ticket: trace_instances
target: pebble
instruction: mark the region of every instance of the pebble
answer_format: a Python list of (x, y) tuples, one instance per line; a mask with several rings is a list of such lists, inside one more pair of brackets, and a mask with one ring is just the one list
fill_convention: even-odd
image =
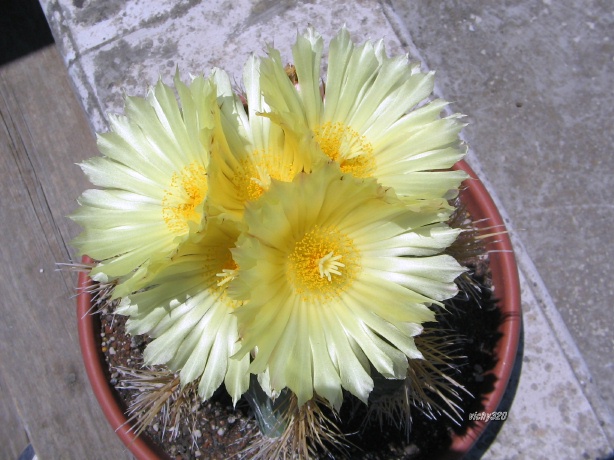
[(227, 420), (229, 424), (234, 424), (236, 421), (236, 417), (231, 415), (232, 416), (229, 416)]
[(223, 436), (225, 434), (226, 430), (224, 428), (220, 428), (217, 432), (218, 436)]
[(410, 456), (415, 456), (420, 452), (420, 448), (416, 445), (415, 444), (411, 444), (407, 446), (406, 446), (404, 450), (404, 454)]
[(111, 355), (115, 355), (116, 352), (114, 348), (112, 347), (110, 347), (108, 351), (109, 354)]

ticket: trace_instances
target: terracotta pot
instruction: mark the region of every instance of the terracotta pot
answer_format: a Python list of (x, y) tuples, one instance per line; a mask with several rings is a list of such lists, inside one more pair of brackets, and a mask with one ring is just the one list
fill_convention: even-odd
[[(495, 350), (497, 362), (491, 373), (497, 377), (492, 392), (482, 396), (483, 411), (489, 413), (495, 412), (503, 399), (514, 365), (519, 342), (522, 319), (519, 276), (511, 241), (508, 234), (502, 234), (487, 245), (495, 297), (504, 320), (499, 328), (501, 336)], [(465, 161), (459, 161), (455, 167), (468, 173), (472, 177), (465, 182), (466, 188), (461, 191), (461, 199), (478, 227), (495, 227), (497, 231), (505, 230), (505, 224), (494, 203), (483, 184)], [(452, 436), (452, 443), (444, 459), (454, 459), (461, 458), (469, 452), (485, 429), (489, 421), (476, 421), (474, 425), (470, 426), (463, 436)]]
[[(86, 290), (91, 281), (84, 273), (80, 273), (78, 283), (77, 309), (80, 344), (87, 373), (96, 396), (108, 421), (129, 450), (139, 459), (168, 458), (146, 436), (134, 437), (123, 411), (123, 406), (116, 392), (109, 382), (105, 374), (106, 363), (101, 351), (98, 317), (89, 313), (91, 306), (91, 297)], [(517, 268), (510, 239), (506, 233), (496, 237), (497, 241), (489, 244), (490, 264), (495, 290), (495, 296), (499, 301), (499, 306), (505, 319), (499, 330), (502, 335), (496, 348), (497, 362), (492, 372), (496, 377), (493, 392), (483, 396), (483, 412), (495, 412), (504, 394), (513, 368), (518, 345), (521, 323), (520, 288)], [(504, 229), (504, 223), (492, 199), (473, 171), (465, 162), (461, 160), (455, 168), (465, 170), (473, 179), (465, 182), (467, 188), (461, 192), (461, 198), (474, 220), (485, 220), (477, 225), (496, 226), (499, 230)], [(460, 458), (470, 450), (486, 427), (488, 422), (478, 421), (462, 436), (454, 436), (449, 451), (443, 456), (447, 459)], [(91, 259), (84, 257), (82, 262), (89, 263)]]
[[(79, 340), (87, 374), (96, 397), (110, 425), (126, 446), (138, 460), (171, 459), (144, 435), (135, 436), (124, 412), (124, 407), (119, 396), (107, 377), (107, 364), (101, 350), (101, 343), (99, 317), (90, 313), (91, 307), (91, 295), (86, 291), (92, 282), (85, 273), (81, 272), (78, 278), (77, 313)], [(92, 263), (92, 258), (84, 256), (83, 263)]]

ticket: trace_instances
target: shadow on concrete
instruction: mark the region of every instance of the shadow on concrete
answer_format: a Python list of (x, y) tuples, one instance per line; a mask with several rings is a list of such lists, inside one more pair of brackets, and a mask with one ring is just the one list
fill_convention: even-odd
[(8, 63), (39, 49), (54, 43), (52, 35), (38, 0), (0, 0), (0, 66)]
[[(522, 367), (524, 352), (524, 325), (521, 326), (518, 348), (512, 373), (506, 390), (502, 400), (497, 409), (498, 412), (503, 411), (510, 413), (512, 405), (519, 383)], [(503, 425), (504, 421), (491, 421), (477, 442), (469, 453), (465, 456), (463, 460), (476, 460), (481, 459), (496, 437)]]

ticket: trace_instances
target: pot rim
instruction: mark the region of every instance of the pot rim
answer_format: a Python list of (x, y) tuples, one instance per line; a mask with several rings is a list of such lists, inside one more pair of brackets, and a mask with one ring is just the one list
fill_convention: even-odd
[[(502, 335), (495, 349), (498, 359), (494, 369), (488, 373), (497, 375), (493, 391), (483, 397), (483, 412), (493, 412), (497, 410), (505, 392), (513, 369), (519, 342), (522, 318), (520, 296), (520, 285), (517, 266), (509, 236), (506, 232), (498, 235), (496, 241), (488, 242), (488, 250), (495, 294), (504, 319), (499, 329)], [(95, 319), (91, 312), (91, 294), (87, 291), (92, 282), (85, 272), (80, 272), (78, 277), (77, 300), (77, 308), (79, 340), (86, 371), (95, 395), (109, 423), (125, 445), (138, 458), (168, 458), (144, 434), (136, 436), (123, 410), (115, 390), (108, 381), (105, 372), (106, 363), (100, 349), (95, 331)], [(460, 193), (462, 200), (470, 214), (477, 220), (485, 219), (488, 221), (477, 224), (485, 227), (506, 228), (502, 218), (494, 202), (483, 184), (472, 169), (465, 161), (461, 160), (455, 165), (454, 169), (465, 171), (470, 177), (466, 186)], [(489, 421), (477, 421), (462, 435), (452, 434), (452, 443), (443, 458), (460, 458), (470, 451), (486, 428)], [(92, 263), (91, 257), (83, 256), (83, 263)]]
[[(503, 317), (499, 330), (502, 335), (495, 348), (497, 359), (494, 369), (488, 373), (497, 376), (493, 390), (482, 398), (482, 411), (488, 413), (496, 412), (504, 396), (513, 370), (519, 344), (522, 319), (520, 285), (518, 270), (511, 240), (499, 211), (488, 191), (473, 169), (463, 159), (455, 165), (454, 169), (465, 171), (469, 176), (467, 187), (460, 191), (461, 198), (472, 218), (478, 221), (478, 227), (493, 227), (498, 231), (504, 231), (495, 240), (487, 243), (487, 251), (489, 255), (489, 264), (492, 275), (492, 283), (495, 289), (494, 295)], [(463, 435), (452, 435), (452, 442), (445, 458), (461, 458), (470, 451), (485, 430), (489, 422), (480, 420), (469, 426)]]
[[(99, 345), (99, 339), (96, 335), (95, 315), (91, 311), (91, 295), (88, 289), (92, 285), (92, 281), (85, 272), (79, 272), (78, 280), (77, 311), (78, 329), (80, 346), (87, 374), (94, 393), (101, 407), (104, 414), (112, 428), (126, 446), (137, 459), (167, 459), (167, 455), (156, 448), (154, 444), (143, 434), (136, 436), (132, 429), (132, 425), (124, 413), (123, 406), (115, 390), (111, 385), (105, 373), (106, 363)], [(87, 256), (83, 256), (82, 263), (90, 263), (94, 261)]]

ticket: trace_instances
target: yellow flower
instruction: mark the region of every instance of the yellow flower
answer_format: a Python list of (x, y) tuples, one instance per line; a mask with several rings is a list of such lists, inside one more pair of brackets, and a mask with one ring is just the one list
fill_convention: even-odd
[(285, 136), (281, 128), (259, 113), (268, 109), (260, 90), (260, 60), (252, 55), (245, 65), (243, 77), (247, 107), (247, 113), (241, 100), (233, 93), (228, 75), (221, 70), (215, 69), (212, 76), (217, 86), (219, 111), (214, 115), (216, 119), (212, 158), (210, 169), (210, 204), (213, 211), (224, 217), (240, 220), (246, 204), (259, 198), (269, 187), (272, 179), (290, 182), (300, 171), (310, 171), (317, 156), (313, 149), (305, 148), (307, 141)]
[(267, 116), (284, 127), (285, 132), (304, 138), (307, 131), (327, 157), (339, 163), (342, 170), (360, 178), (374, 177), (384, 186), (394, 188), (398, 196), (408, 201), (449, 198), (448, 192), (457, 188), (466, 175), (457, 171), (440, 171), (449, 168), (465, 154), (464, 149), (457, 136), (463, 125), (459, 122), (460, 114), (440, 119), (440, 114), (447, 102), (440, 100), (424, 103), (432, 91), (434, 83), (433, 73), (422, 73), (417, 65), (410, 64), (406, 56), (387, 58), (381, 41), (357, 46), (352, 43), (348, 32), (344, 27), (330, 43), (324, 99), (321, 93), (321, 76), (320, 72), (323, 43), (321, 36), (310, 27), (303, 35), (299, 35), (292, 50), (299, 85), (295, 85), (287, 78), (278, 50), (271, 49), (261, 65), (261, 83), (264, 96), (271, 109)]
[(203, 238), (197, 243), (187, 242), (166, 266), (146, 281), (152, 287), (123, 299), (117, 312), (128, 316), (127, 329), (131, 335), (146, 334), (155, 339), (145, 348), (144, 357), (146, 364), (166, 364), (172, 371), (179, 371), (182, 385), (199, 379), (199, 395), (206, 401), (223, 381), (235, 404), (249, 386), (249, 355), (240, 360), (228, 358), (239, 349), (236, 317), (232, 313), (241, 303), (230, 298), (226, 292), (228, 283), (237, 269), (229, 249), (234, 246), (238, 233), (235, 224), (211, 219)]
[[(207, 172), (212, 124), (211, 107), (215, 105), (215, 92), (212, 84), (201, 77), (194, 80), (189, 88), (180, 82), (177, 75), (174, 82), (180, 97), (180, 105), (172, 89), (161, 82), (149, 90), (147, 98), (130, 97), (126, 99), (125, 116), (110, 116), (111, 131), (98, 136), (98, 145), (103, 156), (89, 159), (80, 165), (93, 184), (104, 189), (85, 191), (78, 201), (81, 207), (70, 217), (83, 226), (83, 232), (72, 242), (81, 252), (101, 262), (90, 274), (97, 280), (124, 277), (125, 281), (142, 277), (151, 264), (169, 257), (189, 236), (201, 231), (205, 223), (205, 201), (208, 191)], [(125, 284), (124, 290), (128, 292), (136, 287)]]
[(454, 280), (463, 270), (452, 257), (440, 254), (456, 237), (458, 232), (441, 223), (446, 217), (445, 213), (415, 212), (398, 199), (392, 190), (383, 188), (373, 179), (360, 179), (343, 173), (334, 162), (308, 174), (299, 174), (292, 183), (273, 181), (269, 190), (257, 201), (248, 204), (244, 216), (246, 229), (239, 239), (233, 256), (239, 267), (238, 276), (231, 282), (230, 295), (247, 303), (235, 310), (243, 345), (237, 357), (244, 356), (253, 350), (257, 350), (249, 371), (258, 374), (268, 370), (271, 388), (266, 389), (270, 395), (288, 387), (297, 395), (300, 405), (312, 398), (314, 391), (338, 408), (342, 401), (342, 387), (366, 402), (373, 385), (369, 372), (370, 364), (387, 378), (405, 378), (408, 358), (421, 358), (412, 338), (422, 331), (421, 323), (433, 320), (434, 316), (428, 305), (452, 297), (456, 291)]

